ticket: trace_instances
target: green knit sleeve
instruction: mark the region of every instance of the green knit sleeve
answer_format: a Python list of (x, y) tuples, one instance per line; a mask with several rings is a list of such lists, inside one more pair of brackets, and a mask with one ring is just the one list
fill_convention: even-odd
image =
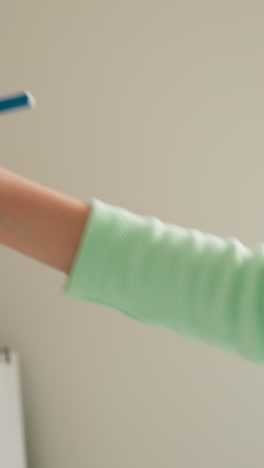
[(233, 238), (223, 239), (194, 230), (163, 223), (158, 218), (139, 216), (121, 208), (93, 199), (91, 214), (86, 226), (74, 264), (64, 289), (65, 295), (111, 307), (139, 321), (153, 325), (172, 329), (189, 338), (201, 340), (210, 344), (239, 354), (248, 359), (258, 362), (264, 362), (264, 335), (263, 312), (264, 286), (264, 247), (260, 246), (252, 251)]

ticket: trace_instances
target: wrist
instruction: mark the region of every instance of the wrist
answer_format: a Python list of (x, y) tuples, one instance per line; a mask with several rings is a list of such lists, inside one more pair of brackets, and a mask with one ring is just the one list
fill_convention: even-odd
[(90, 212), (90, 206), (82, 202), (37, 184), (3, 169), (0, 169), (0, 243), (34, 259), (51, 266), (66, 273), (69, 273), (76, 254), (83, 230)]

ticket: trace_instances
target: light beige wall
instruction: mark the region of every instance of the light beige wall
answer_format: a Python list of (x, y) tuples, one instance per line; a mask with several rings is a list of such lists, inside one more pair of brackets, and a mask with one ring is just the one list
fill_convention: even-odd
[[(263, 177), (264, 121), (263, 2), (230, 0), (225, 2), (150, 0), (117, 1), (15, 0), (1, 5), (0, 28), (1, 94), (27, 88), (37, 97), (38, 107), (35, 112), (1, 118), (1, 165), (44, 184), (86, 200), (92, 196), (145, 215), (154, 215), (166, 221), (223, 235), (232, 235), (252, 246), (263, 239)], [(129, 320), (113, 310), (63, 299), (62, 288), (65, 278), (55, 272), (1, 247), (0, 274), (1, 278), (0, 343), (14, 347), (21, 355), (26, 424), (30, 468), (174, 468), (234, 468), (263, 467), (263, 369), (203, 345), (187, 341), (170, 332), (149, 328)]]

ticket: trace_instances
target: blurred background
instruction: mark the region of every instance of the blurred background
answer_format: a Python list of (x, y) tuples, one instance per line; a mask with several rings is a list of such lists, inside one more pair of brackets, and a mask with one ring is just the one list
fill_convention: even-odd
[[(224, 236), (234, 236), (250, 247), (262, 242), (264, 234), (263, 212), (264, 86), (264, 4), (258, 0), (242, 1), (108, 0), (69, 0), (23, 1), (14, 0), (2, 4), (0, 17), (1, 95), (27, 89), (36, 97), (38, 106), (35, 111), (1, 117), (1, 166), (55, 189), (87, 201), (94, 197), (146, 216), (156, 216), (164, 221)], [(234, 468), (263, 468), (264, 368), (202, 344), (188, 341), (169, 331), (156, 329), (134, 322), (112, 309), (63, 298), (64, 276), (1, 246), (0, 272), (1, 276), (0, 343), (14, 348), (20, 355), (29, 468), (174, 468)]]

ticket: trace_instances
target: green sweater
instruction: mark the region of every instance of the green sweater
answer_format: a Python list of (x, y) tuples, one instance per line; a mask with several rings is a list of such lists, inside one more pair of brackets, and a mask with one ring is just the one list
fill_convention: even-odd
[(65, 295), (111, 307), (141, 322), (174, 330), (187, 337), (200, 340), (239, 354), (245, 358), (260, 363), (264, 362), (264, 246), (251, 250), (234, 238), (222, 239), (215, 236), (165, 223), (153, 217), (139, 216), (121, 208), (93, 199), (91, 214), (87, 222), (73, 266), (64, 290)]

